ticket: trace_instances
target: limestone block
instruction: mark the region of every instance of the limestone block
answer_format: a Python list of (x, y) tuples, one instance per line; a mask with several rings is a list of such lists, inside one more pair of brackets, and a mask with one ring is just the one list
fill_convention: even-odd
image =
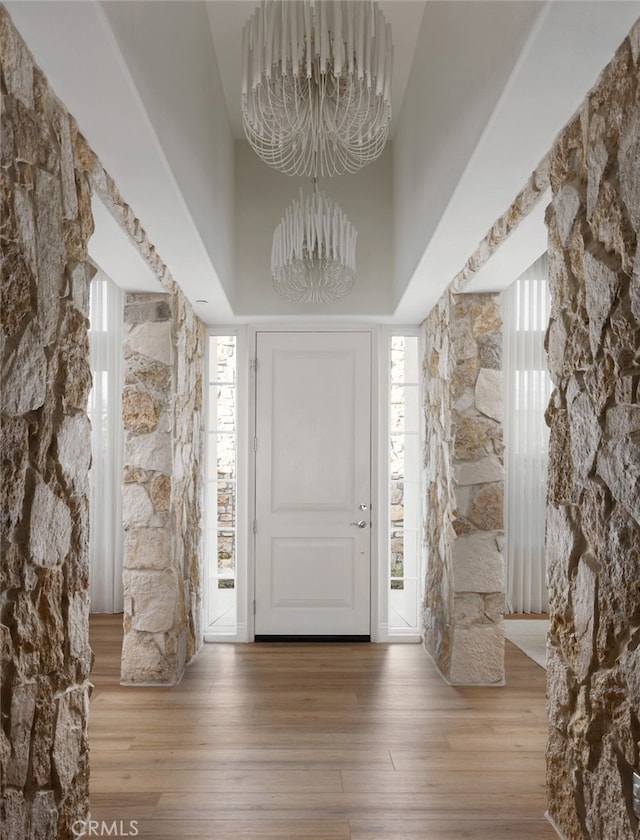
[(630, 817), (626, 793), (630, 768), (625, 767), (619, 760), (614, 739), (609, 733), (603, 736), (599, 748), (600, 760), (595, 768), (591, 769), (583, 774), (584, 784), (585, 822), (591, 838), (633, 838), (636, 831), (637, 820)]
[(499, 331), (502, 325), (502, 320), (499, 295), (483, 294), (469, 295), (472, 302), (471, 307), (472, 328), (474, 336), (478, 338), (490, 333), (495, 333)]
[(88, 479), (88, 473), (91, 462), (91, 431), (89, 419), (84, 413), (76, 413), (71, 415), (65, 415), (60, 425), (57, 437), (57, 460), (63, 476), (69, 487), (78, 489), (87, 487)]
[(496, 534), (489, 532), (474, 532), (474, 533), (457, 537), (452, 546), (452, 558), (455, 593), (465, 592), (488, 593), (502, 592), (504, 585), (503, 559), (496, 542)]
[(571, 589), (574, 619), (571, 639), (567, 641), (565, 648), (568, 660), (576, 676), (577, 681), (581, 682), (585, 680), (590, 670), (595, 650), (594, 627), (595, 610), (597, 601), (596, 597), (597, 577), (589, 563), (581, 559)]
[(37, 685), (33, 683), (13, 685), (10, 716), (11, 724), (11, 757), (6, 769), (6, 784), (22, 788), (26, 783), (29, 764), (29, 756), (37, 690)]
[(36, 260), (38, 281), (37, 286), (38, 313), (45, 346), (53, 339), (57, 332), (60, 297), (66, 260), (66, 250), (64, 244), (62, 225), (62, 202), (61, 187), (58, 178), (38, 168), (35, 175), (35, 222), (37, 242)]
[(640, 408), (636, 406), (617, 406), (607, 410), (605, 424), (604, 441), (597, 455), (597, 473), (604, 479), (612, 494), (627, 510), (637, 523), (640, 523)]
[(133, 528), (125, 531), (124, 552), (124, 564), (126, 569), (153, 569), (162, 570), (168, 568), (172, 564), (170, 532), (165, 528)]
[[(0, 496), (0, 534), (3, 538), (7, 539), (22, 517), (28, 459), (28, 423), (21, 418), (13, 418), (5, 417), (0, 424), (0, 485), (2, 489)], [(3, 565), (7, 559), (3, 558)]]
[(144, 484), (151, 480), (154, 471), (146, 470), (134, 466), (125, 465), (123, 471), (123, 483), (133, 483)]
[(478, 490), (474, 497), (470, 517), (471, 521), (480, 529), (487, 531), (500, 530), (504, 528), (504, 498), (503, 483), (486, 486)]
[(60, 104), (56, 103), (53, 112), (53, 123), (60, 149), (60, 170), (62, 193), (63, 219), (75, 219), (78, 213), (78, 202), (74, 166), (74, 159), (69, 122), (69, 116)]
[(491, 418), (501, 422), (503, 415), (502, 384), (502, 371), (482, 368), (478, 372), (475, 388), (475, 400), (476, 408), (482, 413)]
[(467, 416), (457, 417), (455, 435), (455, 459), (460, 460), (474, 460), (496, 452), (501, 446), (501, 426), (493, 420), (481, 417)]
[(571, 237), (573, 225), (579, 210), (581, 203), (581, 195), (576, 185), (572, 183), (565, 183), (558, 191), (553, 201), (553, 209), (555, 216), (555, 223), (561, 243), (564, 247), (568, 246)]
[(164, 518), (159, 517), (155, 511), (148, 492), (144, 486), (136, 484), (125, 484), (122, 491), (123, 521), (126, 528), (145, 526), (158, 526), (164, 524)]
[(589, 321), (589, 337), (592, 354), (595, 357), (600, 346), (603, 327), (609, 317), (620, 286), (620, 280), (616, 272), (587, 252), (584, 256), (586, 299), (586, 305)]
[(153, 431), (157, 426), (160, 413), (160, 406), (157, 400), (148, 392), (136, 387), (126, 386), (123, 391), (122, 400), (122, 412), (125, 431), (142, 434), (146, 434)]
[(72, 658), (86, 664), (91, 660), (91, 650), (89, 646), (89, 592), (83, 591), (71, 595), (69, 599), (67, 616), (69, 645), (69, 651)]
[(547, 644), (546, 651), (546, 660), (548, 695), (550, 699), (548, 706), (548, 719), (549, 725), (566, 735), (569, 720), (573, 711), (577, 689), (575, 678), (561, 654), (557, 644)]
[(23, 792), (19, 790), (8, 788), (2, 790), (3, 791), (0, 801), (0, 812), (2, 816), (3, 840), (24, 840), (29, 837), (27, 808)]
[(468, 388), (474, 388), (480, 366), (479, 360), (475, 357), (473, 357), (456, 364), (451, 375), (451, 394), (455, 399)]
[(450, 668), (448, 676), (451, 683), (458, 685), (492, 685), (504, 683), (504, 628), (502, 622), (498, 624), (474, 625), (467, 627), (454, 627), (453, 632)]
[(489, 621), (496, 622), (502, 619), (504, 613), (506, 608), (504, 592), (492, 593), (484, 595), (485, 609), (485, 615)]
[(124, 581), (125, 585), (125, 594), (132, 599), (132, 620), (131, 625), (134, 630), (156, 633), (166, 632), (174, 626), (175, 615), (178, 602), (178, 588), (175, 576), (171, 571), (125, 571)]
[(480, 364), (482, 368), (497, 370), (502, 370), (502, 337), (501, 333), (489, 333), (478, 337), (478, 349)]
[(589, 219), (590, 226), (593, 232), (594, 239), (601, 243), (607, 251), (616, 253), (622, 261), (622, 268), (625, 273), (632, 271), (632, 260), (633, 256), (627, 249), (630, 243), (626, 231), (626, 210), (623, 206), (621, 197), (615, 185), (606, 179), (602, 181), (596, 205)]
[(65, 559), (70, 550), (72, 525), (71, 514), (68, 506), (40, 477), (36, 475), (31, 508), (29, 532), (31, 548), (31, 559), (36, 565), (45, 567), (57, 565)]
[(125, 448), (124, 461), (129, 466), (169, 474), (172, 470), (172, 457), (171, 434), (156, 429), (153, 433), (142, 435), (129, 435), (125, 441)]
[(584, 546), (582, 533), (572, 514), (572, 508), (568, 506), (560, 506), (548, 505), (546, 513), (546, 528), (545, 553), (547, 564), (546, 580), (552, 612), (561, 615), (567, 612), (569, 591), (568, 582), (572, 569), (576, 566), (581, 551)]
[(86, 714), (88, 699), (86, 687), (74, 687), (56, 699), (57, 711), (52, 757), (63, 791), (70, 788), (81, 765), (80, 757), (82, 752), (86, 750), (85, 740)]
[(3, 372), (2, 399), (4, 412), (9, 415), (22, 415), (39, 408), (44, 404), (46, 388), (47, 361), (42, 344), (42, 336), (36, 322), (31, 322), (24, 332), (16, 350), (10, 357), (6, 368)]
[[(547, 795), (550, 815), (557, 825), (561, 827), (566, 837), (581, 838), (585, 836), (582, 821), (583, 806), (577, 800), (582, 791), (582, 775), (576, 768), (573, 748), (569, 741), (555, 729), (550, 728), (546, 759), (547, 767)], [(549, 702), (553, 703), (552, 695)]]
[(59, 814), (56, 804), (56, 800), (54, 792), (50, 790), (41, 790), (35, 792), (33, 799), (30, 806), (30, 840), (54, 840), (58, 835), (58, 820)]
[[(612, 511), (605, 507), (600, 514), (605, 526), (601, 530), (602, 536), (597, 545), (597, 555), (602, 563), (598, 581), (598, 595), (599, 617), (597, 636), (597, 653), (601, 661), (611, 661), (613, 657), (623, 653), (627, 645), (632, 648), (635, 643), (634, 635), (627, 644), (628, 628), (635, 623), (635, 616), (640, 598), (640, 527), (621, 505), (615, 504)], [(603, 494), (608, 501), (609, 495)]]
[(160, 650), (153, 635), (132, 630), (125, 634), (123, 641), (121, 680), (122, 684), (169, 684), (177, 681), (177, 674), (175, 669)]
[(545, 341), (545, 345), (547, 352), (547, 362), (549, 374), (554, 385), (559, 386), (562, 380), (563, 372), (565, 361), (565, 353), (569, 335), (563, 314), (559, 313), (557, 317), (552, 317), (548, 326)]
[(467, 625), (482, 623), (485, 619), (485, 614), (484, 609), (485, 605), (484, 596), (478, 593), (473, 593), (466, 592), (462, 593), (457, 593), (454, 598), (453, 621), (456, 626)]
[(495, 454), (475, 461), (461, 462), (454, 465), (454, 474), (455, 480), (458, 485), (472, 485), (502, 481), (504, 478), (504, 468), (499, 458)]
[(89, 301), (90, 285), (94, 270), (90, 264), (83, 262), (67, 265), (71, 296), (74, 305), (85, 317), (89, 318)]
[(125, 348), (136, 352), (165, 365), (170, 365), (172, 357), (172, 326), (170, 321), (155, 321), (134, 325), (124, 337)]
[(157, 474), (151, 482), (150, 489), (150, 495), (152, 503), (156, 511), (160, 511), (164, 512), (168, 511), (170, 506), (172, 482), (170, 476), (163, 474)]
[(171, 307), (169, 296), (165, 294), (156, 296), (144, 295), (141, 298), (135, 295), (128, 295), (124, 310), (124, 323), (130, 325), (171, 320)]
[(550, 428), (548, 453), (547, 492), (548, 505), (554, 505), (573, 502), (574, 492), (573, 466), (571, 455), (570, 432), (567, 411), (562, 409), (554, 409), (549, 411)]
[(586, 202), (587, 217), (591, 218), (596, 206), (603, 174), (609, 161), (609, 152), (606, 141), (607, 137), (607, 128), (604, 116), (598, 113), (593, 113), (589, 119), (588, 132), (587, 166), (588, 170), (588, 176)]
[(453, 356), (457, 362), (463, 361), (467, 359), (476, 358), (478, 351), (477, 345), (472, 330), (470, 320), (466, 319), (457, 319), (452, 322), (451, 328), (452, 346)]
[(125, 385), (137, 385), (142, 386), (144, 390), (154, 395), (157, 399), (167, 401), (171, 370), (168, 365), (155, 361), (135, 352), (129, 352), (126, 358), (126, 366)]
[(23, 327), (25, 320), (32, 316), (31, 305), (31, 290), (32, 278), (25, 261), (24, 257), (15, 244), (11, 243), (5, 247), (0, 255), (0, 298), (1, 302), (0, 313), (0, 323), (7, 339), (17, 335)]

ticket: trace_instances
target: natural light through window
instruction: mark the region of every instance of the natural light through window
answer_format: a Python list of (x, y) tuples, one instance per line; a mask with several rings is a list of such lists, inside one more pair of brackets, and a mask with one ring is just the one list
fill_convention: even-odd
[(207, 485), (207, 521), (206, 557), (208, 593), (207, 604), (207, 628), (220, 633), (235, 633), (237, 608), (236, 589), (237, 507), (237, 359), (236, 336), (214, 335), (209, 337), (208, 384)]
[(391, 339), (390, 356), (389, 474), (389, 515), (389, 629), (391, 633), (414, 630), (418, 627), (419, 581), (421, 562), (420, 454), (418, 348), (418, 337), (394, 335)]

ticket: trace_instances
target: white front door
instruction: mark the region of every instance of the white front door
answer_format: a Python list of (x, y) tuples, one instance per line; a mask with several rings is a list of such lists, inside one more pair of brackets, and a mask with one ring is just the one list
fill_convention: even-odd
[(369, 636), (370, 629), (371, 370), (371, 336), (367, 333), (302, 332), (257, 334), (256, 461), (256, 505), (255, 636)]

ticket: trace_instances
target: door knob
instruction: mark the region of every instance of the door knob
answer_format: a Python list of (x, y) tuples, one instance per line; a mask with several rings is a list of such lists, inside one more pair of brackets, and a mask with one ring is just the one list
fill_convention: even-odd
[(353, 526), (355, 526), (361, 529), (363, 529), (367, 527), (367, 522), (364, 520), (360, 520), (356, 522), (349, 523)]

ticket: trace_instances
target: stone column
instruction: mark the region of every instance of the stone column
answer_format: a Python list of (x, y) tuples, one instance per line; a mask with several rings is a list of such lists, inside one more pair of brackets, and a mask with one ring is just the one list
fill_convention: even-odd
[(71, 838), (74, 822), (86, 819), (89, 810), (87, 719), (91, 654), (88, 638), (88, 471), (91, 457), (90, 430), (86, 409), (91, 382), (88, 340), (88, 288), (93, 271), (87, 260), (87, 244), (93, 229), (90, 180), (78, 155), (76, 126), (47, 84), (4, 9), (0, 5), (0, 63), (2, 94), (0, 185), (0, 349), (2, 373), (0, 431), (0, 543), (1, 561), (0, 638), (2, 686), (2, 717), (0, 729), (0, 823), (4, 840)]
[(424, 642), (446, 680), (456, 684), (495, 684), (504, 682), (504, 632), (501, 619), (504, 607), (503, 538), (503, 472), (500, 308), (498, 295), (453, 295), (446, 292), (425, 322), (426, 352), (423, 370), (426, 420), (427, 518), (426, 522), (427, 570), (424, 609)]
[(638, 822), (632, 808), (632, 771), (639, 768), (640, 698), (640, 267), (638, 260), (640, 217), (640, 22), (631, 32), (574, 119), (560, 135), (551, 155), (552, 206), (548, 209), (551, 316), (547, 339), (550, 374), (555, 387), (548, 411), (550, 434), (546, 547), (550, 604), (550, 629), (547, 649), (549, 732), (547, 775), (550, 815), (567, 839), (630, 840), (638, 836)]
[(129, 294), (125, 307), (124, 351), (126, 367), (123, 407), (125, 437), (123, 511), (125, 536), (124, 569), (125, 615), (121, 677), (124, 683), (176, 683), (201, 642), (201, 575), (202, 413), (204, 330), (175, 284), (170, 294)]

